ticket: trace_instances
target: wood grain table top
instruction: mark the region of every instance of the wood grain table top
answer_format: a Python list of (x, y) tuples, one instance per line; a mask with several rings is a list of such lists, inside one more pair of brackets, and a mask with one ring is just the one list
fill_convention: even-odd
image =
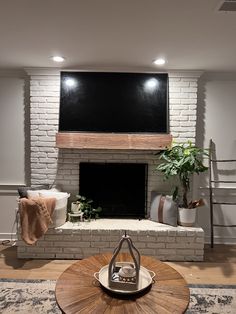
[[(103, 313), (110, 314), (133, 314), (142, 313), (153, 314), (151, 313), (165, 314), (184, 313), (188, 306), (190, 297), (189, 293), (189, 289), (185, 280), (178, 272), (168, 265), (153, 258), (145, 256), (141, 256), (141, 265), (150, 270), (156, 273), (155, 281), (147, 291), (132, 295), (117, 295), (103, 289), (94, 277), (94, 273), (99, 271), (103, 266), (108, 265), (113, 254), (107, 253), (90, 257), (76, 262), (66, 269), (59, 278), (56, 284), (56, 299), (59, 306), (64, 313), (69, 314), (82, 313), (86, 314), (90, 313), (99, 314)], [(130, 254), (122, 253), (118, 255), (117, 261), (130, 261)]]

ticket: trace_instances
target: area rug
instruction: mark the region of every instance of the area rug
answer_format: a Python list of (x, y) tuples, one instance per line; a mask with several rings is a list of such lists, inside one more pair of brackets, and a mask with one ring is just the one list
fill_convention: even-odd
[[(7, 314), (7, 313), (12, 314), (16, 313), (21, 314), (29, 314), (27, 313), (36, 314), (38, 313), (43, 314), (62, 314), (56, 303), (55, 296), (55, 287), (56, 281), (44, 280), (22, 280), (0, 279), (0, 313)], [(236, 314), (236, 285), (225, 286), (213, 285), (189, 285), (191, 297), (189, 307), (186, 313), (191, 314), (209, 313), (214, 314)]]

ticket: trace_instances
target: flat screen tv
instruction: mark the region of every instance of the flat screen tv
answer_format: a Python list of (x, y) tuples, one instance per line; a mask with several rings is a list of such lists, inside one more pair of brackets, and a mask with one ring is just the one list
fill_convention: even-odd
[(61, 72), (60, 110), (59, 127), (59, 132), (96, 132), (119, 133), (168, 133), (168, 74), (130, 73), (104, 72)]

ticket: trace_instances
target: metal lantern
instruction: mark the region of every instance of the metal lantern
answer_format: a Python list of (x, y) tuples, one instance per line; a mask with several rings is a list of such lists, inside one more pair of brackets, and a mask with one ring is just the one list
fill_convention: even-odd
[[(140, 270), (140, 255), (139, 251), (135, 247), (131, 239), (126, 233), (123, 235), (117, 247), (115, 248), (113, 256), (109, 264), (108, 271), (108, 286), (113, 289), (117, 290), (128, 291), (138, 290)], [(134, 262), (116, 262), (116, 259), (122, 247), (122, 246), (126, 241), (128, 245), (129, 252)]]

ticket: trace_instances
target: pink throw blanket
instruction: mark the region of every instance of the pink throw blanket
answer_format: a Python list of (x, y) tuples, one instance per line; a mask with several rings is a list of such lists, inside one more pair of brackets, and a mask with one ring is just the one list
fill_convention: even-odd
[(41, 237), (45, 234), (49, 226), (52, 222), (51, 218), (55, 208), (56, 198), (43, 198), (37, 197), (39, 198), (34, 198), (30, 199), (24, 198), (20, 199), (19, 213), (20, 213), (21, 236), (24, 241), (28, 244), (33, 244)]

